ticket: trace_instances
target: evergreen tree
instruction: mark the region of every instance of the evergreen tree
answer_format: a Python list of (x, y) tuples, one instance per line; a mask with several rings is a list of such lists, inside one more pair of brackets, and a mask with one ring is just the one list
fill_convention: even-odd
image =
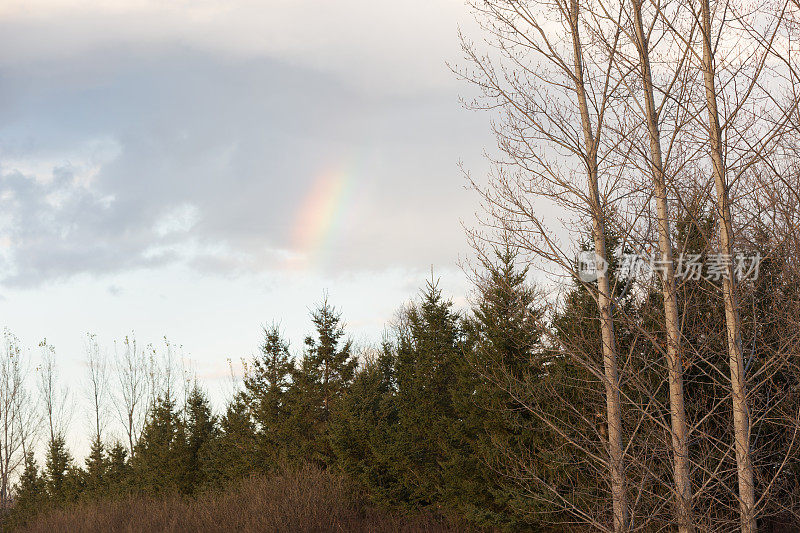
[(212, 413), (208, 400), (201, 389), (195, 384), (187, 399), (186, 412), (187, 460), (187, 470), (183, 488), (185, 492), (192, 493), (204, 483), (201, 461), (201, 450), (216, 438), (218, 431), (216, 419)]
[(323, 466), (331, 464), (334, 459), (329, 440), (329, 426), (330, 412), (352, 381), (357, 363), (352, 354), (352, 342), (343, 338), (345, 334), (340, 313), (325, 300), (311, 315), (316, 328), (316, 337), (306, 337), (306, 349), (299, 367), (293, 373), (292, 385), (287, 396), (290, 416), (289, 422), (293, 437), (289, 454), (291, 458), (311, 461)]
[(146, 423), (140, 439), (135, 448), (131, 464), (137, 489), (145, 492), (158, 493), (179, 491), (185, 488), (189, 458), (185, 427), (175, 407), (174, 401), (169, 397), (160, 397), (154, 403), (154, 407)]
[(483, 260), (484, 271), (477, 285), (477, 298), (470, 317), (466, 322), (468, 345), (467, 357), (473, 373), (464, 380), (464, 390), (475, 392), (468, 395), (460, 394), (464, 425), (469, 433), (463, 437), (474, 442), (475, 453), (462, 455), (461, 461), (466, 467), (455, 473), (457, 504), (463, 514), (483, 525), (490, 526), (500, 524), (518, 529), (530, 523), (523, 513), (515, 513), (513, 508), (525, 500), (505, 463), (510, 454), (539, 453), (544, 443), (540, 437), (542, 426), (522, 404), (540, 393), (542, 379), (552, 362), (542, 343), (543, 313), (537, 305), (535, 289), (527, 283), (528, 267), (517, 268), (517, 251), (508, 247), (495, 250), (494, 261)]
[(70, 477), (72, 465), (72, 457), (67, 448), (65, 440), (62, 435), (57, 435), (54, 439), (50, 441), (46, 458), (46, 466), (45, 475), (47, 491), (51, 501), (58, 504), (64, 503), (68, 498), (72, 496)]
[(295, 365), (294, 359), (290, 356), (288, 343), (283, 340), (278, 326), (273, 324), (270, 328), (264, 328), (264, 341), (260, 347), (260, 354), (253, 362), (252, 370), (249, 370), (244, 380), (246, 397), (250, 404), (258, 432), (259, 441), (258, 446), (265, 466), (275, 466), (285, 458), (287, 443), (291, 436), (287, 428), (289, 414), (286, 402), (286, 395)]
[(97, 435), (92, 442), (89, 455), (86, 459), (85, 485), (87, 492), (91, 495), (98, 495), (105, 492), (107, 480), (107, 471), (109, 466), (104, 445)]
[(370, 490), (373, 498), (382, 503), (389, 504), (408, 500), (408, 492), (401, 482), (397, 468), (398, 464), (397, 451), (395, 445), (398, 429), (398, 413), (394, 383), (394, 355), (388, 341), (380, 353), (368, 359), (357, 372), (354, 380), (332, 414), (331, 429), (331, 442), (340, 468)]
[(217, 437), (205, 443), (200, 451), (201, 465), (206, 486), (221, 488), (233, 481), (243, 478), (259, 469), (262, 465), (259, 460), (256, 431), (245, 396), (239, 393), (229, 404), (225, 414), (220, 421)]
[(458, 415), (452, 389), (458, 381), (459, 365), (463, 363), (462, 350), (462, 335), (458, 315), (452, 311), (452, 302), (443, 299), (437, 283), (429, 282), (420, 302), (405, 310), (398, 333), (396, 372), (399, 421), (398, 425), (397, 456), (401, 466), (402, 481), (409, 494), (411, 504), (425, 505), (441, 502), (446, 491), (445, 482), (441, 465), (450, 459), (449, 453), (454, 445), (452, 439), (459, 430), (456, 426)]
[(24, 469), (17, 485), (13, 515), (14, 522), (22, 522), (31, 518), (41, 511), (48, 501), (47, 482), (45, 478), (40, 472), (32, 451), (25, 455)]
[(312, 314), (312, 319), (316, 329), (316, 339), (310, 336), (305, 340), (307, 357), (317, 379), (321, 394), (323, 420), (327, 422), (332, 404), (340, 397), (353, 378), (357, 362), (351, 352), (352, 344), (351, 340), (343, 340), (344, 334), (344, 328), (341, 322), (341, 314), (329, 304), (326, 297), (319, 308)]
[(111, 449), (108, 454), (107, 483), (110, 492), (114, 494), (121, 494), (127, 491), (130, 477), (130, 465), (128, 461), (128, 451), (121, 441), (117, 441)]

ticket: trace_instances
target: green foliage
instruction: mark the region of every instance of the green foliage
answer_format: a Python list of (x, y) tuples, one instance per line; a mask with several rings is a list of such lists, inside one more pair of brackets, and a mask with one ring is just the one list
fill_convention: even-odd
[(131, 463), (133, 477), (136, 490), (152, 493), (176, 492), (186, 488), (188, 483), (188, 468), (191, 456), (186, 437), (186, 428), (179, 414), (176, 410), (174, 399), (167, 397), (162, 397), (157, 399), (146, 423), (140, 439), (135, 448)]
[(269, 328), (264, 328), (264, 341), (260, 347), (259, 356), (255, 359), (244, 380), (245, 396), (236, 401), (246, 400), (249, 404), (258, 436), (257, 446), (264, 466), (276, 466), (286, 459), (284, 452), (292, 434), (288, 427), (289, 410), (287, 393), (295, 366), (294, 358), (289, 354), (289, 344), (283, 340), (279, 327), (274, 324)]
[(387, 342), (380, 353), (368, 359), (358, 371), (351, 386), (333, 413), (331, 428), (331, 443), (340, 468), (369, 489), (374, 499), (384, 504), (408, 500), (409, 494), (407, 488), (401, 483), (398, 456), (399, 450), (396, 445), (398, 429), (398, 410), (393, 377), (394, 371), (394, 355), (391, 347)]
[(187, 399), (186, 406), (186, 472), (182, 486), (183, 493), (191, 493), (203, 486), (205, 482), (201, 454), (205, 448), (209, 446), (212, 441), (217, 438), (218, 432), (216, 417), (212, 413), (210, 405), (207, 398), (201, 389), (195, 384)]
[(453, 393), (458, 380), (459, 369), (463, 362), (462, 349), (462, 335), (458, 315), (452, 311), (452, 302), (443, 298), (436, 282), (429, 282), (419, 303), (412, 305), (404, 311), (401, 324), (397, 332), (396, 378), (397, 388), (398, 426), (396, 445), (401, 481), (409, 493), (409, 502), (414, 505), (429, 505), (444, 498), (446, 480), (441, 465), (449, 459), (448, 453), (455, 445), (453, 439), (462, 428), (453, 427), (460, 423)]
[(98, 436), (92, 442), (89, 455), (86, 460), (86, 469), (83, 477), (86, 492), (92, 495), (98, 495), (104, 493), (107, 488), (107, 476), (109, 464), (104, 445)]
[[(592, 285), (575, 280), (556, 306), (545, 307), (513, 249), (503, 248), (485, 261), (469, 313), (459, 314), (434, 281), (428, 283), (418, 299), (402, 310), (380, 350), (366, 351), (359, 367), (339, 312), (325, 299), (311, 315), (315, 330), (295, 359), (276, 325), (264, 329), (260, 350), (245, 374), (243, 390), (233, 397), (220, 417), (215, 416), (204, 392), (197, 385), (188, 393), (182, 410), (170, 395), (153, 400), (143, 431), (130, 457), (122, 443), (109, 446), (94, 438), (83, 470), (74, 465), (62, 436), (49, 443), (43, 474), (29, 452), (16, 491), (15, 520), (22, 522), (46, 506), (63, 506), (75, 501), (127, 496), (131, 492), (151, 494), (179, 493), (198, 500), (206, 489), (224, 488), (254, 474), (284, 472), (305, 463), (335, 475), (345, 474), (379, 504), (408, 510), (421, 508), (457, 516), (481, 527), (509, 531), (539, 531), (550, 521), (572, 521), (562, 503), (603, 506), (607, 499), (603, 463), (606, 425), (599, 318)], [(785, 308), (785, 301), (800, 302), (800, 282), (785, 279), (786, 253), (763, 239), (753, 238), (752, 248), (769, 257), (758, 280), (743, 285), (743, 329), (750, 372), (772, 372), (772, 381), (751, 392), (756, 438), (761, 440), (756, 457), (761, 488), (787, 448), (799, 447), (781, 422), (797, 411), (800, 401), (787, 391), (800, 390), (799, 376), (786, 365), (779, 372), (769, 366), (786, 350), (786, 332), (796, 326), (796, 308)], [(725, 358), (699, 358), (698, 352), (725, 353), (724, 317), (718, 300), (708, 295), (719, 287), (692, 280), (680, 284), (678, 297), (684, 331), (687, 415), (702, 430), (692, 443), (692, 453), (718, 460), (735, 476), (733, 457), (711, 444), (730, 441), (729, 407), (710, 404), (726, 394), (719, 380), (727, 371)], [(619, 352), (627, 358), (621, 368), (625, 434), (662, 434), (652, 417), (638, 417), (636, 407), (653, 398), (666, 405), (663, 371), (658, 364), (665, 347), (661, 293), (655, 281), (627, 278), (613, 259), (609, 271), (614, 297), (613, 317)], [(652, 480), (655, 491), (670, 480), (667, 440), (631, 439), (627, 453), (645, 458), (641, 465), (631, 461), (627, 471), (632, 478)], [(712, 218), (695, 214), (676, 224), (676, 239), (687, 253), (706, 253), (705, 232), (711, 232)], [(800, 498), (798, 461), (787, 461), (777, 495), (788, 502)], [(621, 240), (611, 232), (607, 249), (622, 252)], [(638, 500), (643, 509), (654, 504), (645, 490)], [(710, 486), (707, 498), (723, 499), (726, 495)]]
[(199, 457), (204, 481), (206, 487), (221, 488), (254, 472), (262, 469), (263, 465), (260, 460), (259, 446), (260, 442), (255, 425), (252, 420), (246, 397), (242, 394), (238, 394), (228, 406), (225, 414), (221, 419), (219, 425), (219, 432), (215, 438), (206, 442), (200, 449)]
[(517, 530), (530, 525), (530, 519), (524, 515), (532, 509), (526, 504), (524, 511), (518, 508), (526, 499), (515, 482), (517, 472), (507, 466), (507, 458), (511, 455), (523, 456), (526, 450), (546, 449), (548, 445), (547, 432), (538, 418), (532, 415), (529, 408), (543, 391), (543, 380), (557, 376), (553, 372), (553, 358), (542, 342), (544, 314), (537, 304), (537, 291), (527, 282), (528, 268), (517, 268), (517, 252), (509, 247), (495, 250), (494, 261), (483, 260), (484, 274), (477, 284), (477, 293), (471, 316), (465, 324), (469, 346), (467, 357), (471, 367), (472, 393), (463, 408), (469, 412), (470, 436), (475, 442), (471, 476), (459, 475), (458, 480), (470, 479), (458, 504), (463, 514), (484, 525), (500, 525)]
[(47, 452), (45, 474), (47, 492), (50, 500), (56, 504), (60, 504), (72, 499), (75, 495), (75, 491), (77, 483), (75, 479), (75, 471), (73, 465), (73, 459), (67, 448), (64, 436), (58, 435), (50, 442)]
[(307, 337), (305, 343), (305, 351), (298, 367), (292, 374), (292, 385), (287, 393), (288, 421), (291, 428), (288, 456), (292, 461), (310, 461), (321, 466), (332, 464), (335, 460), (329, 441), (330, 414), (353, 380), (357, 362), (352, 353), (352, 342), (344, 339), (345, 334), (340, 313), (325, 300), (312, 314), (312, 320), (316, 328), (316, 335)]
[(108, 460), (106, 473), (107, 487), (112, 494), (118, 494), (126, 492), (130, 481), (131, 469), (128, 460), (128, 451), (121, 442), (117, 441), (111, 448), (108, 454)]
[(36, 461), (33, 452), (29, 451), (25, 456), (24, 470), (15, 489), (16, 496), (15, 500), (14, 517), (14, 521), (20, 521), (28, 518), (34, 516), (43, 509), (48, 502), (47, 480), (40, 472)]

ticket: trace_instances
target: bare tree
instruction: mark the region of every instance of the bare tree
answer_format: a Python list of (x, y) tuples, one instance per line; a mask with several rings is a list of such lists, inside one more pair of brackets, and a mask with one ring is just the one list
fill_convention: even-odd
[(55, 357), (55, 348), (44, 339), (40, 343), (41, 361), (39, 367), (39, 390), (43, 408), (45, 422), (49, 431), (50, 443), (58, 437), (64, 436), (72, 414), (69, 391), (65, 388), (60, 387), (58, 383), (58, 372)]
[[(637, 56), (631, 60), (631, 70), (639, 72), (638, 83), (628, 84), (628, 88), (635, 97), (630, 99), (643, 117), (649, 140), (649, 150), (645, 172), (651, 175), (656, 206), (658, 245), (660, 253), (660, 274), (664, 308), (665, 328), (667, 336), (666, 352), (670, 398), (671, 430), (678, 530), (683, 533), (693, 530), (692, 507), (692, 494), (687, 422), (685, 409), (681, 328), (678, 307), (667, 180), (664, 155), (662, 149), (661, 129), (666, 113), (665, 105), (669, 99), (680, 98), (685, 94), (685, 65), (689, 51), (688, 47), (678, 47), (677, 53), (669, 56), (675, 69), (667, 76), (663, 88), (660, 87), (661, 102), (657, 105), (651, 61), (651, 37), (660, 15), (666, 13), (669, 3), (654, 5), (654, 13), (646, 28), (643, 19), (644, 0), (630, 0), (630, 17), (633, 31), (627, 30), (628, 37), (635, 45)], [(676, 127), (671, 141), (675, 141), (680, 127)], [(673, 146), (671, 142), (666, 154), (671, 154)], [(675, 41), (666, 40), (669, 44), (675, 47)], [(636, 91), (635, 86), (641, 86), (641, 91)], [(623, 67), (621, 71), (626, 72), (629, 68)]]
[(115, 341), (115, 365), (119, 388), (114, 396), (114, 401), (117, 413), (126, 433), (130, 453), (132, 454), (144, 423), (147, 406), (147, 368), (148, 362), (145, 351), (137, 347), (136, 339), (132, 336), (126, 336), (120, 346)]
[[(617, 346), (613, 320), (613, 291), (603, 265), (608, 264), (610, 256), (607, 250), (607, 217), (611, 210), (601, 184), (603, 175), (612, 183), (615, 176), (602, 166), (609, 161), (604, 153), (605, 118), (616, 89), (610, 74), (620, 33), (619, 27), (600, 27), (578, 0), (558, 0), (551, 2), (524, 2), (493, 0), (472, 4), (500, 54), (516, 71), (496, 65), (490, 57), (480, 55), (465, 41), (464, 50), (476, 70), (464, 76), (480, 87), (492, 102), (488, 107), (500, 107), (505, 114), (503, 126), (495, 129), (501, 149), (509, 160), (497, 164), (498, 179), (490, 191), (482, 192), (487, 209), (498, 225), (497, 230), (516, 239), (515, 246), (555, 264), (562, 270), (576, 274), (572, 256), (558, 244), (526, 194), (531, 192), (584, 217), (590, 227), (597, 268), (596, 285), (589, 285), (598, 307), (602, 340), (602, 369), (597, 369), (605, 390), (608, 458), (606, 462), (611, 482), (613, 529), (621, 532), (629, 529), (629, 516)], [(605, 54), (591, 54), (583, 41), (585, 31), (591, 40), (601, 33), (611, 45)], [(505, 174), (512, 168), (521, 172), (515, 176)]]
[[(743, 3), (701, 0), (697, 9), (693, 3), (689, 4), (692, 15), (699, 22), (702, 51), (696, 54), (704, 88), (704, 103), (708, 118), (705, 129), (715, 192), (719, 250), (725, 258), (735, 257), (735, 238), (731, 188), (737, 179), (769, 154), (772, 142), (779, 138), (789, 116), (779, 104), (777, 115), (768, 111), (775, 101), (766, 85), (765, 65), (775, 54), (774, 40), (783, 24), (787, 3), (765, 4), (763, 11)], [(746, 533), (756, 532), (756, 502), (751, 445), (751, 414), (748, 405), (747, 380), (743, 354), (738, 282), (733, 262), (728, 260), (722, 282), (722, 295), (727, 333), (726, 339), (729, 362), (735, 450), (737, 467), (741, 530)]]
[(7, 330), (4, 330), (4, 348), (0, 361), (0, 507), (4, 508), (10, 503), (11, 493), (11, 482), (18, 468), (24, 463), (25, 453), (37, 428), (38, 420), (35, 410), (35, 404), (28, 391), (26, 380), (28, 368), (17, 338)]
[(98, 343), (96, 335), (87, 333), (85, 348), (88, 373), (87, 393), (91, 404), (94, 430), (93, 440), (100, 443), (102, 439), (103, 424), (107, 407), (106, 402), (108, 392), (108, 377), (107, 358)]

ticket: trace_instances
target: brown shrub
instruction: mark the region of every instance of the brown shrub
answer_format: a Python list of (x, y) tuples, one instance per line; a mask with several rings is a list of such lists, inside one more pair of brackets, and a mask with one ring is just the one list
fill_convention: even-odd
[(378, 509), (370, 505), (364, 494), (343, 477), (311, 467), (288, 471), (268, 477), (254, 477), (239, 483), (222, 492), (209, 492), (194, 498), (175, 496), (159, 498), (144, 496), (129, 496), (121, 499), (87, 503), (44, 513), (20, 530), (32, 533), (76, 532), (187, 532), (191, 531), (216, 532), (229, 531), (252, 532), (326, 532), (330, 531), (357, 532), (438, 532), (461, 531), (465, 529), (448, 523), (444, 518), (428, 515), (409, 516)]

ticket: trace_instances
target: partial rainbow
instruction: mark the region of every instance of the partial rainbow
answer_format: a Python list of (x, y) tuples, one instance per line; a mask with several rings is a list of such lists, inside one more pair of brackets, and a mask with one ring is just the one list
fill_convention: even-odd
[(353, 171), (344, 166), (339, 166), (319, 173), (312, 182), (296, 214), (293, 229), (293, 249), (298, 253), (301, 264), (307, 265), (321, 261), (332, 245), (344, 214), (348, 194), (351, 188)]

